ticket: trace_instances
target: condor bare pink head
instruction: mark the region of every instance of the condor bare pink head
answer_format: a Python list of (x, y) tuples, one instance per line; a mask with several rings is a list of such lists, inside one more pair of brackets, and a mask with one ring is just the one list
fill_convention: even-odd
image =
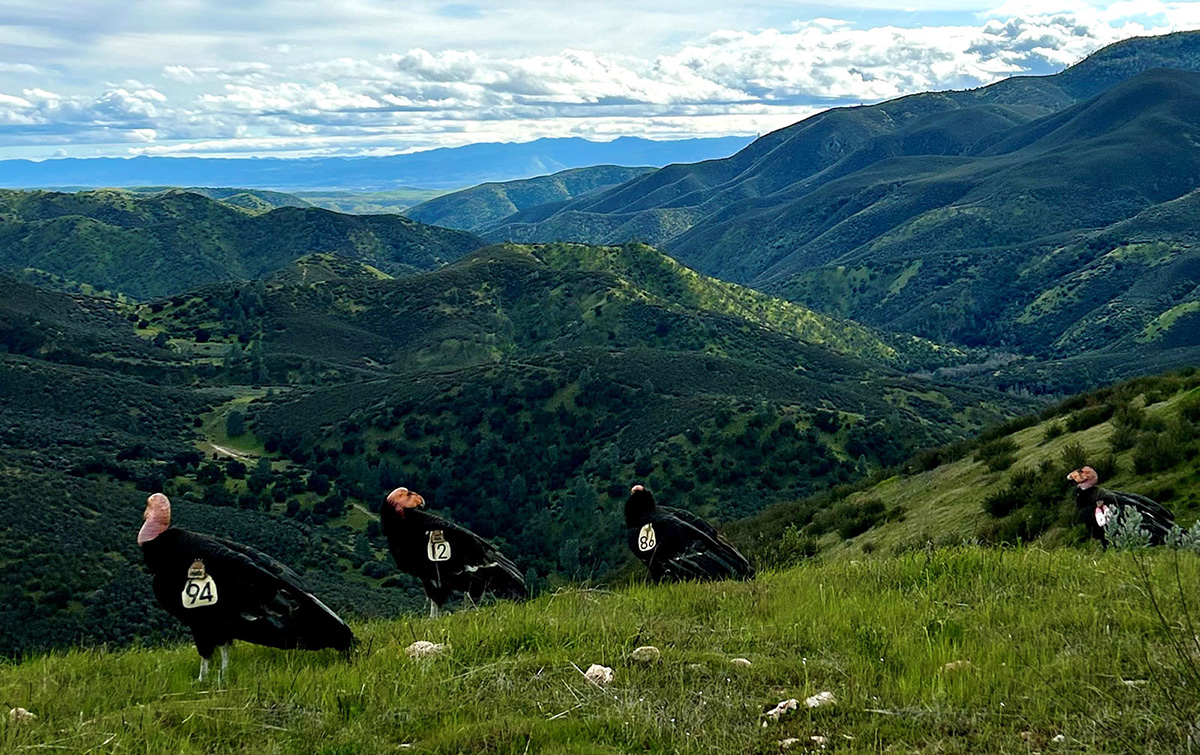
[(397, 513), (403, 514), (406, 509), (412, 509), (424, 506), (425, 502), (422, 496), (404, 487), (400, 487), (392, 491), (388, 496), (387, 501)]
[(156, 493), (148, 497), (143, 516), (144, 522), (137, 539), (138, 544), (142, 545), (156, 538), (170, 526), (171, 509), (169, 499), (161, 493)]
[(1097, 485), (1099, 481), (1098, 475), (1092, 467), (1088, 466), (1075, 470), (1068, 475), (1067, 479), (1075, 483), (1080, 490), (1087, 490)]

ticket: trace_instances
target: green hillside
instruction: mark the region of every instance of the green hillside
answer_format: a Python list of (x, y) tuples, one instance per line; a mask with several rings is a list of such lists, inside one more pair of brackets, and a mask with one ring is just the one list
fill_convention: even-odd
[[(453, 264), (425, 274), (394, 280), (361, 262), (330, 255), (307, 256), (262, 282), (212, 286), (140, 308), (148, 334), (164, 333), (184, 350), (198, 331), (208, 332), (207, 343), (255, 340), (265, 352), (328, 359), (361, 366), (375, 364), (402, 369), (457, 366), (579, 347), (613, 348), (646, 347), (699, 352), (772, 363), (798, 372), (865, 369), (869, 363), (900, 369), (939, 367), (967, 360), (967, 353), (910, 337), (885, 334), (695, 273), (648, 246), (636, 244), (606, 248), (581, 245), (499, 246), (482, 249)], [(863, 363), (838, 367), (837, 361), (847, 358)]]
[(283, 207), (264, 212), (249, 212), (197, 194), (171, 191), (143, 196), (124, 191), (103, 190), (73, 193), (2, 191), (0, 195), (0, 269), (19, 270), (30, 268), (95, 288), (142, 298), (175, 294), (208, 282), (263, 277), (305, 255), (320, 252), (358, 259), (391, 274), (407, 274), (436, 267), (481, 246), (477, 238), (462, 232), (422, 225), (398, 216), (349, 216), (315, 208)]
[(262, 212), (281, 207), (312, 207), (312, 203), (293, 194), (271, 190), (218, 187), (138, 187), (123, 190), (138, 194), (156, 194), (172, 192), (182, 192), (198, 194), (247, 211)]
[(866, 553), (894, 554), (924, 547), (974, 541), (1002, 544), (1037, 542), (1054, 546), (1078, 543), (1086, 536), (1073, 503), (1073, 486), (1064, 480), (1069, 471), (1090, 464), (1101, 474), (1101, 486), (1144, 494), (1171, 508), (1184, 528), (1200, 518), (1200, 477), (1194, 461), (1200, 453), (1200, 373), (1193, 368), (1177, 374), (1133, 380), (1095, 393), (1078, 396), (1043, 412), (987, 431), (974, 440), (930, 450), (874, 480), (821, 496), (779, 506), (734, 526), (737, 538), (767, 558), (786, 558), (791, 551), (859, 555)]
[[(672, 490), (675, 501), (722, 521), (740, 518), (897, 462), (923, 447), (966, 436), (1031, 406), (1026, 399), (907, 373), (961, 365), (973, 355), (909, 337), (890, 336), (694, 273), (649, 247), (511, 246), (485, 248), (434, 271), (396, 279), (360, 258), (311, 253), (256, 281), (214, 283), (144, 304), (58, 293), (0, 278), (0, 359), (9, 429), (0, 436), (7, 472), (28, 482), (6, 494), (16, 522), (1, 541), (0, 573), (15, 609), (0, 627), (3, 653), (76, 641), (124, 643), (136, 636), (162, 637), (174, 630), (164, 613), (136, 619), (150, 602), (149, 591), (123, 582), (131, 609), (111, 612), (97, 591), (113, 568), (71, 572), (61, 567), (61, 553), (103, 564), (137, 564), (132, 533), (146, 493), (163, 489), (176, 502), (181, 524), (245, 537), (284, 558), (352, 615), (419, 606), (419, 586), (391, 568), (374, 515), (383, 491), (404, 483), (421, 490), (437, 508), (509, 548), (537, 590), (609, 574), (627, 561), (615, 515), (631, 479)], [(89, 517), (57, 532), (46, 523), (84, 497)], [(81, 535), (79, 525), (98, 519), (112, 523)], [(309, 552), (293, 547), (305, 539), (317, 544)]]
[(601, 165), (569, 170), (535, 178), (508, 182), (488, 183), (438, 197), (405, 210), (407, 216), (420, 222), (477, 232), (502, 222), (504, 218), (528, 208), (567, 200), (619, 184), (650, 172), (653, 168), (646, 168)]
[(1192, 215), (1200, 163), (1195, 134), (1200, 118), (1200, 31), (1121, 42), (1054, 76), (1015, 78), (973, 91), (920, 94), (872, 106), (830, 110), (762, 138), (729, 159), (668, 168), (576, 200), (527, 209), (482, 232), (488, 238), (617, 242), (636, 237), (654, 243), (691, 268), (888, 330), (916, 333), (938, 341), (984, 346), (1054, 360), (1103, 351), (1118, 355), (1199, 346), (1194, 325), (1196, 277)]
[[(36, 717), (0, 722), (0, 745), (7, 751), (227, 753), (650, 753), (909, 752), (980, 753), (1045, 752), (1178, 753), (1200, 711), (1190, 688), (1196, 661), (1182, 646), (1190, 618), (1178, 596), (1200, 588), (1194, 556), (1035, 550), (962, 548), (916, 552), (897, 557), (817, 564), (762, 574), (752, 583), (681, 584), (601, 590), (569, 589), (520, 605), (503, 605), (435, 620), (413, 619), (353, 625), (363, 644), (350, 663), (332, 653), (306, 654), (235, 645), (226, 687), (194, 682), (198, 658), (190, 646), (120, 651), (76, 649), (0, 667), (0, 699)], [(408, 659), (404, 649), (417, 639), (448, 644), (444, 654), (422, 660)], [(582, 674), (593, 662), (613, 668), (611, 685), (593, 686)], [(659, 661), (643, 666), (630, 656), (642, 644), (661, 649)], [(771, 721), (763, 713), (792, 697), (800, 709)], [(835, 702), (807, 709), (805, 699), (830, 692)]]
[[(328, 259), (306, 280), (309, 264), (265, 282), (212, 286), (137, 309), (146, 330), (182, 354), (222, 356), (223, 381), (327, 385), (258, 398), (245, 408), (248, 426), (267, 450), (334, 481), (347, 499), (374, 510), (380, 503), (377, 491), (402, 484), (424, 487), (439, 509), (522, 552), (524, 564), (543, 577), (604, 574), (625, 559), (617, 528), (607, 525), (631, 478), (681, 490), (691, 506), (722, 520), (745, 516), (775, 501), (857, 477), (927, 445), (973, 432), (1028, 404), (1005, 394), (906, 377), (903, 370), (961, 363), (968, 355), (916, 339), (887, 336), (691, 272), (648, 246), (506, 245), (483, 249), (434, 272), (392, 281), (357, 268), (341, 279), (328, 276)], [(583, 530), (601, 532), (591, 543), (578, 537)]]

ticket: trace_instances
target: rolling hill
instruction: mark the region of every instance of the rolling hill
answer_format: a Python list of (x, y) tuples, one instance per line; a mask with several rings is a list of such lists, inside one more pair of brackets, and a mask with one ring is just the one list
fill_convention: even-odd
[(513, 548), (539, 578), (604, 574), (625, 559), (611, 516), (631, 478), (683, 491), (687, 504), (723, 521), (761, 508), (769, 502), (853, 478), (941, 438), (962, 437), (1028, 403), (999, 393), (906, 376), (906, 371), (964, 362), (970, 355), (910, 337), (894, 337), (696, 274), (644, 244), (602, 248), (563, 244), (488, 247), (435, 271), (393, 281), (364, 269), (343, 269), (339, 280), (324, 259), (303, 259), (304, 275), (289, 272), (260, 283), (219, 284), (137, 308), (147, 335), (163, 338), (180, 353), (223, 354), (230, 380), (303, 383), (304, 388), (257, 399), (245, 407), (247, 423), (268, 453), (281, 455), (337, 481), (349, 499), (377, 508), (377, 490), (402, 484), (421, 489), (435, 507)]
[(247, 211), (195, 193), (171, 191), (142, 196), (122, 190), (70, 193), (0, 191), (0, 270), (45, 272), (62, 279), (65, 285), (87, 284), (95, 289), (144, 298), (174, 294), (208, 282), (262, 277), (309, 253), (324, 252), (362, 260), (394, 275), (431, 269), (479, 247), (482, 242), (468, 233), (419, 224), (398, 216), (350, 216), (310, 207), (282, 207), (267, 211)]
[(405, 210), (405, 215), (420, 222), (471, 231), (486, 228), (496, 224), (512, 214), (531, 207), (568, 200), (622, 183), (650, 172), (652, 168), (623, 167), (611, 165), (603, 165), (574, 169), (529, 179), (498, 183), (488, 183), (438, 197)]
[[(3, 493), (13, 523), (0, 540), (0, 571), (10, 611), (0, 625), (0, 645), (7, 655), (49, 645), (165, 637), (175, 631), (166, 616), (150, 608), (149, 586), (139, 575), (131, 530), (148, 491), (163, 490), (174, 499), (182, 525), (229, 534), (282, 555), (340, 609), (355, 606), (369, 591), (381, 591), (370, 610), (394, 613), (419, 602), (419, 586), (394, 575), (372, 514), (384, 490), (404, 483), (422, 491), (437, 509), (499, 540), (540, 588), (607, 574), (625, 561), (614, 516), (631, 479), (677, 491), (678, 502), (722, 521), (753, 514), (768, 505), (853, 480), (931, 444), (961, 438), (1031, 405), (1011, 395), (908, 374), (966, 362), (973, 355), (910, 337), (886, 334), (696, 274), (650, 247), (504, 246), (482, 249), (430, 272), (395, 278), (360, 258), (309, 254), (258, 280), (214, 283), (145, 303), (56, 292), (0, 278), (0, 370), (6, 427), (0, 438), (5, 474), (23, 482)], [(98, 566), (75, 573), (63, 566), (68, 554)]]

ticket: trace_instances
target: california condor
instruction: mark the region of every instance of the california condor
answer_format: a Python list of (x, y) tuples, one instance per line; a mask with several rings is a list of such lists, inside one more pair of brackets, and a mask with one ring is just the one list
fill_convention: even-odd
[(647, 567), (654, 580), (715, 580), (731, 578), (748, 579), (754, 577), (754, 569), (742, 554), (703, 519), (685, 510), (657, 505), (652, 494), (640, 485), (634, 485), (625, 506), (625, 520), (628, 544), (631, 550)]
[(1107, 546), (1106, 525), (1115, 519), (1119, 521), (1128, 509), (1138, 510), (1142, 517), (1142, 529), (1150, 535), (1150, 545), (1161, 545), (1174, 525), (1175, 517), (1171, 511), (1147, 497), (1132, 493), (1108, 490), (1098, 487), (1098, 473), (1088, 465), (1069, 473), (1067, 479), (1076, 484), (1076, 503), (1090, 535)]
[(523, 577), (517, 566), (489, 543), (472, 532), (424, 510), (425, 502), (422, 496), (402, 487), (391, 492), (380, 512), (381, 526), (387, 538), (390, 551), (399, 569), (420, 579), (431, 602), (431, 618), (438, 617), (444, 604), (455, 591), (465, 593), (471, 602), (477, 604), (486, 592), (491, 592), (498, 597), (522, 600), (528, 596)]
[(302, 586), (301, 578), (285, 565), (252, 548), (231, 541), (170, 527), (171, 510), (169, 498), (160, 493), (149, 496), (138, 538), (148, 569), (153, 576), (153, 591), (160, 605), (190, 628), (201, 659), (199, 682), (206, 678), (214, 649), (221, 648), (221, 664), (217, 680), (222, 681), (228, 666), (228, 648), (235, 639), (281, 649), (335, 649), (347, 652), (356, 641), (352, 631), (336, 614)]

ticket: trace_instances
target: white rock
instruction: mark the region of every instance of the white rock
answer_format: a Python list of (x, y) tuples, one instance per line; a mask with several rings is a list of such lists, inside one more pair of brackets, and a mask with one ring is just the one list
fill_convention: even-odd
[(652, 646), (641, 646), (633, 650), (630, 657), (634, 661), (642, 663), (653, 663), (658, 661), (661, 656), (660, 650), (656, 647)]
[(809, 708), (814, 708), (837, 703), (836, 699), (832, 692), (827, 691), (823, 691), (805, 699), (805, 705)]
[(612, 668), (593, 663), (584, 674), (587, 679), (598, 686), (605, 686), (609, 684), (613, 681), (614, 675)]
[(940, 668), (944, 671), (963, 669), (969, 669), (973, 667), (973, 664), (967, 660), (956, 660), (945, 664)]
[(782, 701), (769, 711), (765, 713), (766, 718), (777, 720), (786, 713), (796, 710), (799, 704), (798, 700), (794, 698)]
[(1066, 736), (1060, 733), (1052, 738), (1051, 741), (1056, 743), (1060, 743), (1066, 740)]
[(740, 668), (749, 668), (752, 664), (747, 658), (734, 658), (729, 662), (734, 666)]
[(405, 651), (409, 658), (416, 659), (421, 659), (438, 655), (444, 652), (448, 648), (445, 644), (419, 640), (407, 647)]
[(10, 709), (9, 716), (10, 721), (17, 723), (26, 721), (30, 721), (37, 716), (26, 709), (22, 707)]
[(782, 750), (783, 749), (789, 749), (802, 741), (797, 738), (787, 738), (778, 742)]
[(810, 737), (810, 739), (814, 745), (822, 749), (826, 747), (828, 740), (826, 737), (819, 735), (814, 735)]

